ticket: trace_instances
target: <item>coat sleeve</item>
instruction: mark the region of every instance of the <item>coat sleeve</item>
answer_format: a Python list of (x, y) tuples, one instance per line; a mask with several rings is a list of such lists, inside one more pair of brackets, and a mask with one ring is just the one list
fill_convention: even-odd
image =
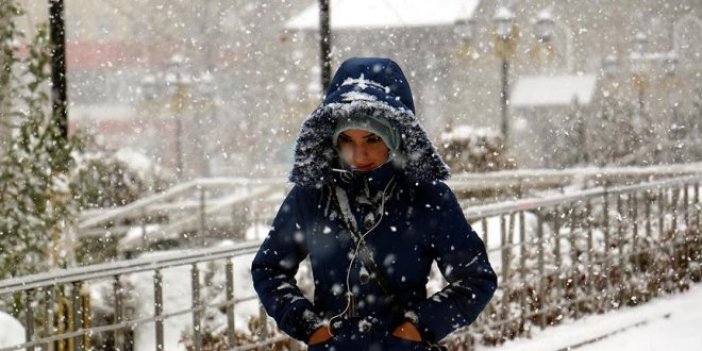
[(267, 313), (275, 319), (280, 329), (292, 337), (306, 343), (312, 334), (322, 323), (311, 302), (305, 298), (296, 283), (295, 276), (298, 270), (299, 264), (308, 254), (304, 242), (305, 226), (300, 205), (303, 191), (296, 185), (290, 192), (282, 204), (273, 222), (271, 230), (261, 246), (253, 261), (251, 270), (254, 287)]
[(435, 259), (441, 272), (448, 282), (446, 287), (432, 296), (416, 305), (407, 317), (414, 320), (423, 336), (431, 342), (437, 342), (455, 330), (468, 325), (474, 321), (491, 299), (497, 286), (497, 278), (489, 262), (483, 242), (469, 225), (452, 191), (444, 183), (439, 183), (438, 192), (440, 206), (436, 210), (434, 237)]

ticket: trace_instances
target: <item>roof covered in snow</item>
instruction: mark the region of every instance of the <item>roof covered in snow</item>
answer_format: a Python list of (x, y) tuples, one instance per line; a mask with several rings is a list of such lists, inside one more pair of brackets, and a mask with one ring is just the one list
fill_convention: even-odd
[[(471, 18), (480, 0), (442, 0), (440, 4), (431, 1), (421, 0), (330, 0), (330, 23), (332, 29), (348, 29), (409, 27), (453, 25), (457, 20)], [(285, 27), (289, 29), (316, 30), (319, 25), (319, 17), (317, 0), (313, 4), (287, 22)]]
[(596, 76), (593, 74), (580, 74), (578, 75), (540, 76), (529, 76), (521, 77), (516, 84), (511, 93), (511, 106), (516, 107), (551, 106), (571, 105), (575, 100), (580, 105), (590, 105), (596, 86)]

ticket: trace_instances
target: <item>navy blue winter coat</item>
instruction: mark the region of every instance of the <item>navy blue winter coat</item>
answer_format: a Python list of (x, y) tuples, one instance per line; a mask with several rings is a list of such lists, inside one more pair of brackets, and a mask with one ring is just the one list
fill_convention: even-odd
[[(295, 185), (285, 199), (252, 265), (254, 286), (266, 310), (276, 321), (280, 329), (297, 339), (306, 342), (318, 327), (331, 320), (336, 336), (323, 344), (311, 346), (309, 350), (423, 350), (455, 330), (471, 323), (489, 302), (496, 287), (496, 277), (489, 263), (483, 243), (469, 225), (453, 193), (443, 182), (450, 173), (414, 116), (414, 107), (409, 85), (398, 65), (388, 59), (358, 58), (346, 61), (334, 77), (325, 101), (303, 124), (296, 148), (296, 161), (290, 178)], [(371, 172), (334, 171), (340, 167), (331, 140), (335, 119), (352, 114), (383, 114), (402, 134), (402, 145), (392, 161)], [(364, 239), (368, 248), (395, 295), (394, 301), (376, 279), (365, 280), (360, 277), (368, 272), (360, 258), (354, 256), (356, 246), (350, 232), (364, 233), (376, 226)], [(314, 302), (307, 300), (298, 288), (294, 277), (301, 261), (310, 257), (315, 286)], [(391, 335), (392, 330), (407, 319), (417, 325), (423, 340), (420, 344), (398, 339)], [(449, 284), (439, 292), (428, 298), (425, 286), (434, 260)], [(341, 312), (347, 310), (347, 290), (353, 293), (357, 315), (350, 318)]]

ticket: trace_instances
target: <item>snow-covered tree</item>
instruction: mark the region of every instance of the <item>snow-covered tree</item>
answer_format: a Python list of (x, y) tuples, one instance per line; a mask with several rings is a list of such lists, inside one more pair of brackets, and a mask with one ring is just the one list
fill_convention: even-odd
[[(14, 44), (22, 37), (12, 26), (3, 33), (3, 77), (1, 90), (9, 94), (2, 110), (3, 120), (17, 120), (19, 125), (13, 132), (13, 137), (6, 154), (0, 160), (0, 258), (0, 279), (46, 270), (52, 261), (55, 265), (64, 258), (57, 245), (51, 246), (52, 241), (56, 244), (78, 210), (78, 203), (71, 194), (68, 184), (67, 172), (73, 165), (72, 153), (80, 144), (78, 138), (65, 139), (50, 113), (49, 88), (50, 61), (48, 37), (46, 27), (41, 25), (37, 34), (27, 48), (27, 56), (19, 57), (19, 46)], [(5, 22), (22, 13), (13, 0), (1, 4), (0, 16), (4, 16)]]

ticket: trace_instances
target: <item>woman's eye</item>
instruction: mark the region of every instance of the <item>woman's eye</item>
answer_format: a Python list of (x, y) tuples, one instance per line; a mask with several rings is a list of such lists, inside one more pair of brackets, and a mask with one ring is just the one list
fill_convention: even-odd
[(374, 136), (366, 139), (368, 143), (372, 144), (377, 143), (381, 141), (381, 138), (378, 136)]

